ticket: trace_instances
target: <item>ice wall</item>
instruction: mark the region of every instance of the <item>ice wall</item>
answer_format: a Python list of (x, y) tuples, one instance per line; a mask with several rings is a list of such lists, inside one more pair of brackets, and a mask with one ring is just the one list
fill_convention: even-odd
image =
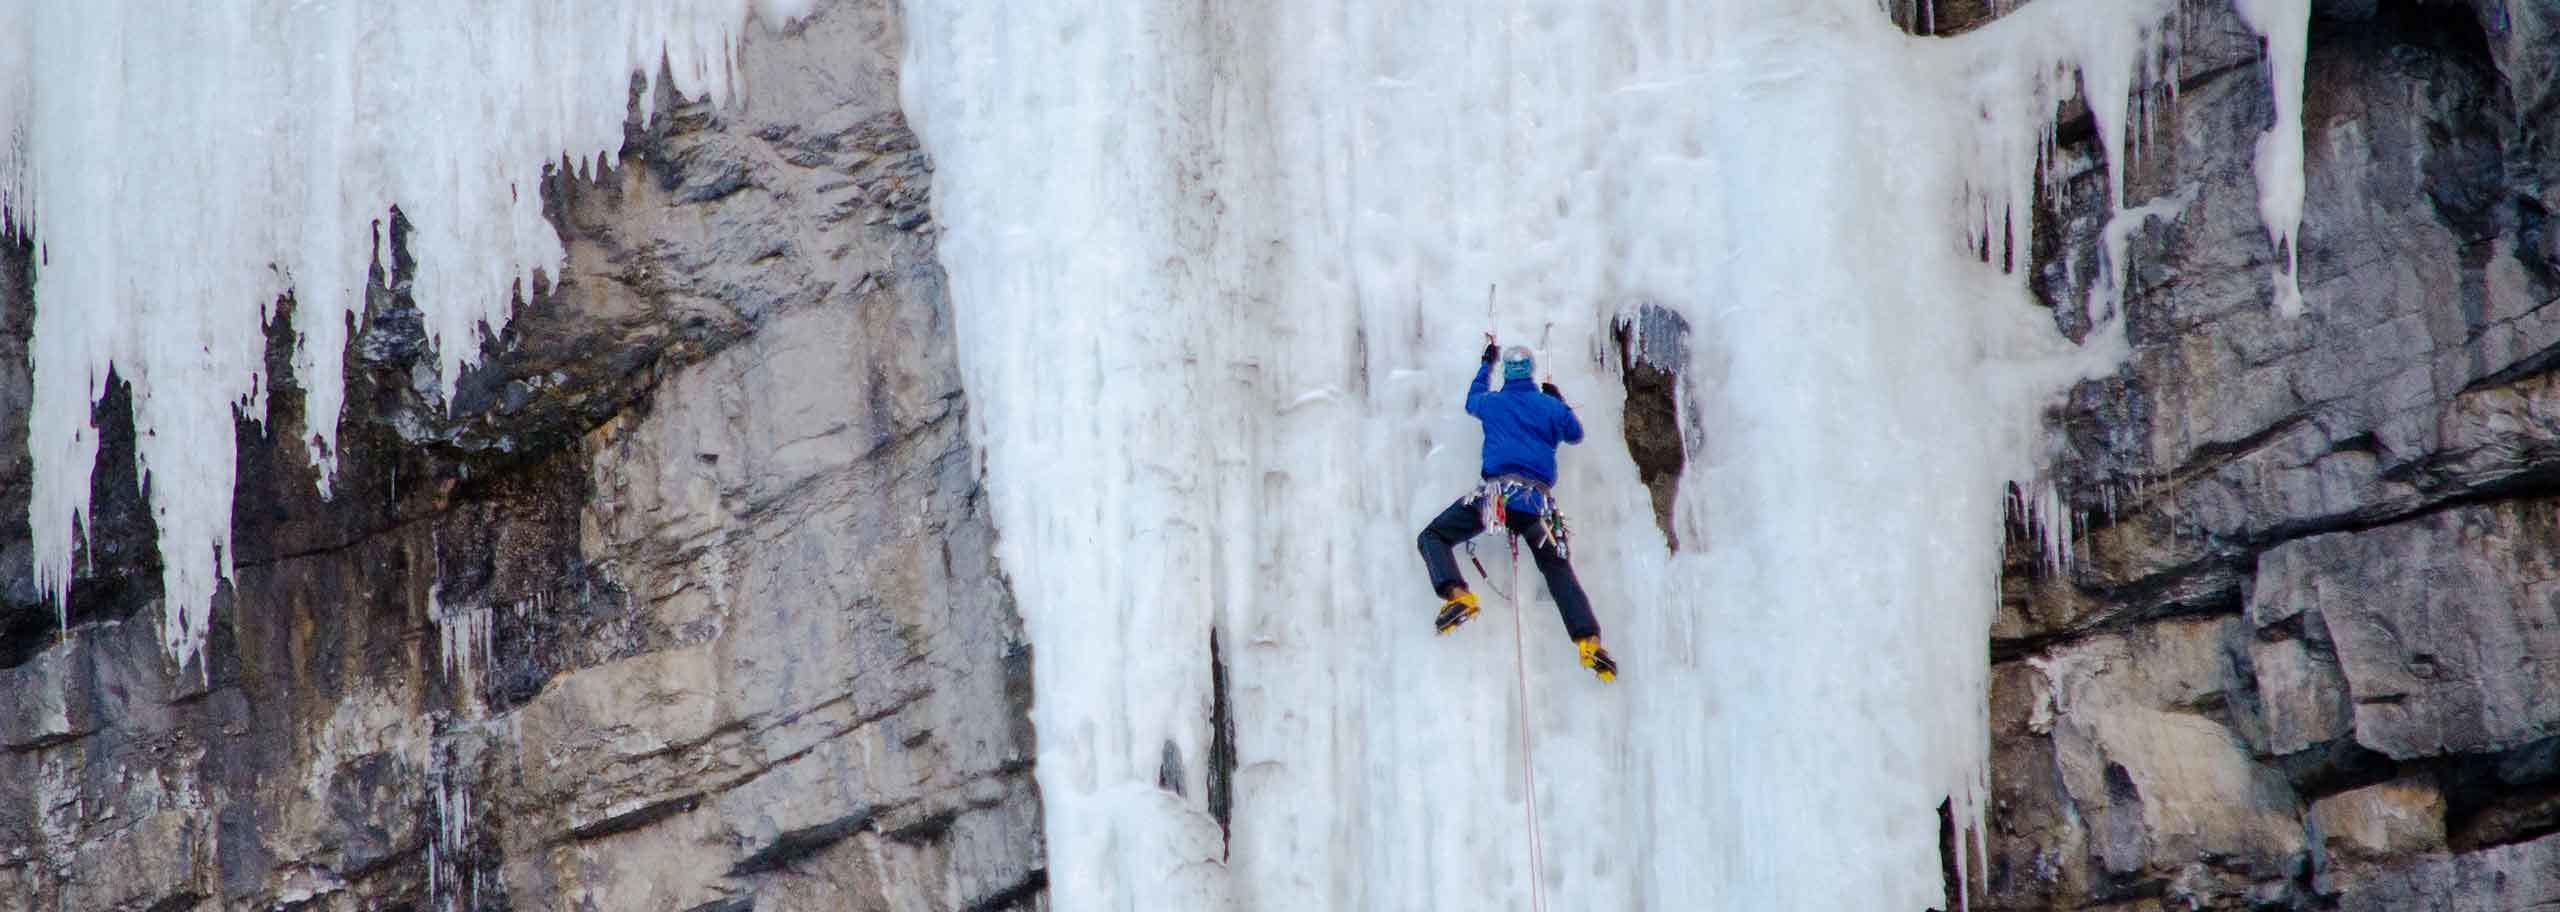
[[(935, 195), (967, 378), (1008, 567), (1033, 641), (1053, 898), (1059, 908), (1529, 908), (1529, 802), (1546, 837), (1534, 878), (1554, 908), (1919, 909), (1942, 903), (1934, 807), (1952, 794), (1966, 820), (1983, 789), (1985, 640), (1997, 582), (2003, 483), (2031, 477), (2042, 449), (2037, 410), (2070, 379), (2111, 367), (2123, 338), (2108, 325), (2086, 349), (2065, 343), (1992, 249), (2024, 254), (2028, 209), (2055, 106), (2085, 81), (2111, 157), (2133, 136), (2127, 99), (2164, 65), (2161, 0), (2044, 0), (1959, 40), (1917, 40), (1892, 30), (1875, 0), (1711, 2), (1054, 2), (1028, 6), (925, 0), (910, 5), (908, 106), (937, 162)], [(1516, 670), (1509, 607), (1440, 639), (1412, 539), (1423, 522), (1472, 483), (1478, 436), (1460, 398), (1485, 329), (1534, 346), (1595, 434), (1564, 454), (1561, 493), (1578, 534), (1577, 562), (1626, 675), (1603, 686), (1578, 667), (1533, 571), (1521, 574), (1529, 662)], [(1676, 308), (1692, 326), (1684, 394), (1700, 423), (1675, 508), (1682, 553), (1667, 552), (1624, 446), (1606, 333), (1612, 316), (1637, 300)], [(1213, 628), (1228, 659), (1238, 755), (1231, 831), (1208, 813)]]
[[(1532, 895), (1523, 825), (1535, 801), (1548, 839), (1534, 876), (1558, 907), (1916, 908), (1938, 901), (1933, 807), (1979, 793), (1984, 629), (1996, 566), (2000, 483), (2032, 473), (2036, 404), (2116, 351), (2068, 347), (1980, 250), (2019, 244), (2050, 110), (2085, 74), (2111, 155), (2138, 137), (2119, 98), (2155, 67), (2161, 0), (2043, 0), (1961, 40), (1917, 41), (1892, 32), (1874, 0), (1240, 2), (919, 3), (911, 11), (910, 106), (940, 162), (936, 191), (973, 409), (1012, 577), (1036, 645), (1043, 778), (1060, 908), (1519, 907)], [(416, 226), (417, 290), (449, 381), (558, 250), (534, 188), (544, 166), (589, 161), (619, 143), (631, 73), (665, 56), (683, 92), (729, 95), (729, 52), (750, 0), (474, 0), (466, 5), (224, 0), (188, 4), (0, 0), (0, 209), (39, 238), (33, 517), (41, 581), (58, 597), (68, 579), (96, 441), (88, 413), (111, 369), (130, 382), (162, 540), (172, 653), (193, 654), (228, 553), (233, 415), (263, 413), (262, 323), (290, 289), (313, 458), (331, 460), (343, 336), (393, 204)], [(1581, 568), (1628, 675), (1606, 688), (1576, 668), (1535, 579), (1521, 585), (1531, 662), (1515, 673), (1506, 605), (1454, 637), (1434, 639), (1411, 536), (1472, 478), (1476, 432), (1457, 407), (1481, 330), (1535, 345), (1596, 434), (1563, 461)], [(1621, 442), (1604, 327), (1638, 300), (1676, 308), (1692, 327), (1684, 392), (1699, 421), (1674, 518), (1688, 552), (1667, 552)], [(1211, 629), (1226, 643), (1240, 755), (1231, 832), (1207, 815)], [(2246, 0), (2273, 44), (2279, 86), (2299, 86), (2299, 2)], [(2260, 163), (2271, 230), (2283, 244), (2300, 189), (2279, 128)]]
[(413, 228), (406, 242), (418, 265), (413, 289), (448, 388), (540, 273), (556, 269), (563, 250), (541, 213), (540, 176), (566, 159), (583, 168), (620, 146), (633, 74), (671, 73), (677, 91), (727, 100), (734, 92), (731, 53), (752, 6), (770, 23), (804, 12), (807, 0), (472, 0), (466, 3), (380, 3), (357, 0), (207, 0), (203, 2), (0, 0), (0, 211), (41, 245), (33, 348), (33, 532), (38, 583), (59, 601), (69, 584), (98, 441), (90, 413), (111, 373), (132, 384), (139, 459), (162, 541), (166, 647), (182, 664), (201, 647), (214, 588), (229, 574), (235, 414), (264, 419), (264, 322), (291, 293), (295, 380), (306, 393), (305, 442), (325, 481), (334, 463), (345, 342), (370, 271), (387, 257), (386, 227), (395, 204)]

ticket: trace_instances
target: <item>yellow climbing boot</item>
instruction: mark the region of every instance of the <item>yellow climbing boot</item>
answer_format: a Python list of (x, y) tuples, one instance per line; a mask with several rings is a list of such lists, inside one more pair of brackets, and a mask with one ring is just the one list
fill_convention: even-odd
[(1617, 672), (1617, 665), (1607, 651), (1601, 645), (1597, 636), (1592, 636), (1575, 639), (1582, 665), (1593, 670), (1602, 681), (1613, 681)]
[(1436, 632), (1445, 634), (1479, 614), (1479, 601), (1477, 596), (1464, 587), (1454, 587), (1447, 596), (1446, 603), (1435, 620)]

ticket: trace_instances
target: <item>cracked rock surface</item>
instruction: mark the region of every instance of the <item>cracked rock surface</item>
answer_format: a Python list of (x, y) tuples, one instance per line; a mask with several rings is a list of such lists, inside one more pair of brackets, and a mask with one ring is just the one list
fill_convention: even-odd
[[(898, 109), (898, 8), (885, 0), (834, 0), (785, 33), (750, 36), (742, 107), (636, 96), (624, 154), (595, 177), (560, 175), (542, 188), (570, 260), (442, 402), (397, 248), (350, 350), (340, 473), (324, 501), (301, 454), (298, 391), (275, 389), (272, 426), (240, 425), (239, 578), (221, 597), (204, 666), (172, 669), (158, 648), (157, 560), (118, 388), (101, 403), (96, 508), (65, 617), (35, 595), (25, 526), (30, 246), (0, 244), (0, 911), (217, 909), (1000, 910), (1047, 907), (1029, 706), (1031, 655), (996, 563), (928, 211), (931, 171)], [(2054, 573), (2021, 530), (1990, 645), (1993, 769), (1984, 845), (1962, 874), (1977, 909), (2510, 909), (2560, 906), (2560, 369), (2560, 132), (2560, 10), (2541, 0), (2343, 0), (2316, 4), (2307, 98), (2301, 318), (2274, 313), (2251, 154), (2273, 111), (2257, 42), (2222, 0), (2192, 0), (2180, 18), (2176, 97), (2163, 91), (2127, 183), (2129, 202), (2174, 198), (2174, 212), (2131, 233), (2130, 362), (2058, 409), (2060, 478), (2078, 558)], [(2029, 267), (2061, 330), (2080, 335), (2107, 213), (2086, 118), (2065, 124)], [(1915, 32), (1957, 33), (2015, 3), (1896, 3)]]
[[(570, 252), (560, 277), (528, 302), (447, 404), (439, 398), (398, 240), (344, 365), (351, 384), (333, 498), (321, 499), (299, 440), (300, 394), (280, 379), (267, 425), (239, 425), (238, 577), (219, 599), (205, 664), (174, 669), (157, 647), (157, 554), (132, 467), (124, 399), (102, 402), (98, 508), (65, 626), (33, 590), (24, 520), (29, 247), (0, 242), (0, 674), (0, 911), (209, 909), (1032, 910), (1048, 905), (1028, 708), (1031, 657), (994, 554), (927, 206), (931, 171), (898, 107), (898, 8), (884, 0), (835, 0), (781, 34), (755, 30), (741, 53), (747, 100), (731, 108), (637, 94), (622, 156), (593, 175), (556, 175), (542, 190)], [(274, 335), (270, 374), (287, 379), (290, 335)]]
[[(2560, 899), (2560, 538), (2560, 256), (2548, 220), (2560, 200), (2560, 152), (2551, 139), (2560, 10), (2547, 3), (2315, 3), (2306, 89), (2307, 207), (2300, 248), (2305, 315), (2279, 316), (2267, 286), (2276, 255), (2257, 216), (2252, 137), (2273, 122), (2267, 74), (2255, 40), (2224, 2), (2191, 0), (2180, 17), (2179, 85), (2129, 174), (2128, 203), (2174, 197), (2177, 214), (2134, 231), (2126, 312), (2135, 354), (2115, 376), (2085, 385), (2053, 417), (2068, 439), (2054, 468), (2074, 512), (2077, 558), (2057, 574), (2039, 565), (2031, 538), (2015, 539), (1993, 641), (1993, 760), (1986, 857), (1969, 866), (1976, 909), (2532, 909)], [(2086, 121), (2062, 127), (2064, 178), (2041, 214), (2034, 281), (2067, 332), (2091, 325), (2081, 305), (2107, 214)]]

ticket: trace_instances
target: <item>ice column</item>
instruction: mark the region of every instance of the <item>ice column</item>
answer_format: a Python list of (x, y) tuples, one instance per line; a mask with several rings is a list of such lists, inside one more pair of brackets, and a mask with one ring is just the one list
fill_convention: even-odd
[(2234, 7), (2251, 28), (2265, 38), (2277, 120), (2261, 138), (2256, 149), (2255, 170), (2259, 185), (2261, 216), (2283, 261), (2274, 272), (2274, 298), (2280, 313), (2289, 316), (2299, 315), (2303, 307), (2299, 278), (2299, 229), (2303, 217), (2305, 188), (2302, 113), (2308, 49), (2309, 0), (2234, 0)]

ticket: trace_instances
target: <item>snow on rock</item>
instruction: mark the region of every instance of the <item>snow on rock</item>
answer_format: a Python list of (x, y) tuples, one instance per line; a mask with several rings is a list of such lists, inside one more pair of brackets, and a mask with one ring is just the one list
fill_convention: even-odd
[(305, 442), (325, 484), (333, 465), (345, 342), (369, 276), (388, 256), (385, 232), (395, 205), (414, 229), (406, 241), (418, 264), (414, 287), (447, 389), (563, 249), (541, 212), (540, 176), (566, 159), (582, 169), (620, 146), (634, 74), (670, 73), (677, 91), (725, 100), (734, 95), (733, 47), (751, 11), (770, 23), (806, 13), (807, 0), (473, 0), (467, 4), (296, 0), (210, 0), (199, 2), (0, 0), (0, 211), (40, 244), (33, 343), (33, 530), (39, 583), (58, 601), (70, 582), (98, 439), (90, 414), (111, 372), (132, 383), (139, 457), (160, 534), (165, 593), (164, 644), (182, 665), (201, 648), (215, 587), (230, 574), (234, 415), (265, 419), (264, 323), (291, 294), (295, 381), (306, 391)]
[[(2055, 108), (2085, 87), (2113, 167), (2136, 135), (2130, 96), (2167, 71), (2166, 0), (2045, 0), (1955, 40), (1903, 37), (1872, 0), (1622, 4), (1056, 2), (1027, 6), (924, 0), (909, 6), (908, 110), (937, 160), (936, 202), (966, 378), (1007, 567), (1037, 652), (1039, 763), (1057, 908), (1526, 908), (1541, 894), (1560, 908), (1924, 908), (1942, 902), (1934, 808), (1952, 795), (1961, 821), (1978, 820), (1985, 781), (1984, 688), (2006, 481), (2032, 479), (2045, 445), (2037, 411), (2070, 381), (2112, 368), (2125, 349), (2117, 314), (2085, 348), (2063, 340), (1995, 250), (2021, 261)], [(1436, 639), (1414, 533), (1475, 478), (1477, 431), (1459, 401), (1486, 329), (1533, 348), (1595, 434), (1561, 458), (1579, 568), (1626, 675), (1604, 687), (1577, 666), (1533, 570), (1514, 581), (1493, 538), (1485, 621)], [(1678, 540), (1711, 545), (1669, 554), (1622, 440), (1607, 337), (1613, 316), (1644, 300), (1680, 313), (1703, 441), (1685, 462), (1673, 516)], [(1236, 731), (1232, 821), (1209, 808), (1213, 629), (1223, 644)], [(1524, 597), (1528, 660), (1515, 672), (1510, 610), (1493, 590)], [(2109, 182), (2119, 219), (2161, 217)], [(1528, 858), (1531, 803), (1543, 827), (1543, 857)]]

